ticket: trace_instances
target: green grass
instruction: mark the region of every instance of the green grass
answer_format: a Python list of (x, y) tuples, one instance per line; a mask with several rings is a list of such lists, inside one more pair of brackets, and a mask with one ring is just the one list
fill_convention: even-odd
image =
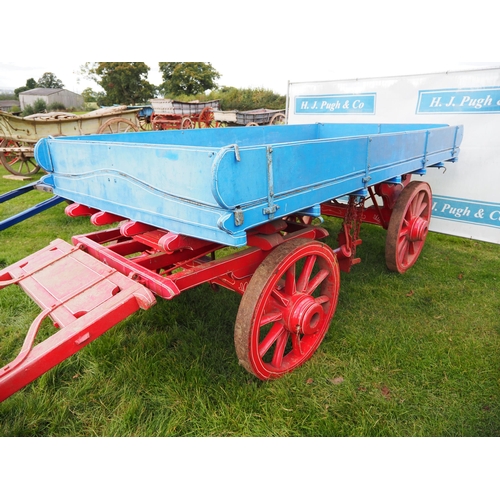
[[(403, 276), (387, 272), (384, 261), (385, 230), (364, 224), (360, 233), (364, 241), (357, 251), (363, 262), (342, 276), (339, 304), (328, 334), (311, 361), (287, 376), (272, 382), (260, 382), (238, 365), (233, 343), (233, 330), (240, 297), (230, 291), (201, 286), (186, 292), (171, 301), (160, 300), (151, 310), (138, 312), (4, 402), (0, 404), (0, 436), (500, 436), (500, 251), (498, 245), (431, 233), (418, 263)], [(0, 269), (44, 247), (57, 237), (70, 241), (71, 236), (96, 229), (85, 219), (66, 218), (62, 204), (0, 233)], [(0, 291), (0, 364), (11, 360), (38, 308), (14, 286)], [(48, 195), (34, 192), (0, 205), (1, 220)], [(328, 218), (324, 224), (331, 234), (329, 241), (333, 246), (340, 222)], [(0, 178), (0, 192), (7, 192), (23, 183)]]

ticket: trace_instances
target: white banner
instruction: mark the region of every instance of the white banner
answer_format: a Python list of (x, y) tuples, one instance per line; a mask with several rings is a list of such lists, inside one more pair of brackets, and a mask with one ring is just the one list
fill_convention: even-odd
[(483, 69), (419, 75), (316, 82), (290, 82), (288, 90), (287, 113), (288, 124), (313, 123), (443, 123), (451, 125), (464, 125), (464, 137), (458, 163), (445, 163), (446, 169), (429, 168), (423, 179), (431, 185), (433, 193), (433, 213), (430, 229), (437, 232), (471, 238), (500, 244), (500, 68)]

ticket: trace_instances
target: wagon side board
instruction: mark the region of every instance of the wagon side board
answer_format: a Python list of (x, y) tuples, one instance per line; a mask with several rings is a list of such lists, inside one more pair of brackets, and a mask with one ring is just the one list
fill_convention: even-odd
[[(50, 174), (43, 179), (61, 197), (126, 218), (185, 235), (233, 246), (246, 245), (246, 231), (273, 219), (304, 211), (319, 212), (320, 203), (354, 193), (365, 196), (367, 188), (382, 182), (398, 182), (403, 174), (424, 173), (426, 168), (457, 159), (463, 132), (462, 126), (428, 125), (341, 125), (334, 126), (315, 124), (281, 127), (222, 129), (184, 131), (184, 133), (158, 132), (117, 135), (106, 138), (47, 138), (38, 143), (35, 152), (38, 161)], [(168, 144), (169, 139), (178, 143)]]

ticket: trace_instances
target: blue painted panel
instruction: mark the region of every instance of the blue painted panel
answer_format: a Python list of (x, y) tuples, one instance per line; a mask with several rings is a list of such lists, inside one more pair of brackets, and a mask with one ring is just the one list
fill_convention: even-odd
[(419, 91), (419, 96), (417, 104), (417, 114), (427, 114), (431, 113), (446, 114), (457, 114), (455, 113), (467, 114), (500, 113), (500, 87), (488, 87), (484, 88), (456, 89), (432, 90), (425, 90)]
[(492, 227), (500, 229), (500, 203), (492, 203), (467, 199), (441, 196), (433, 196), (433, 201), (432, 214), (433, 218), (457, 220), (465, 223)]
[(333, 94), (309, 96), (299, 96), (295, 98), (295, 114), (375, 114), (376, 102), (376, 93), (364, 93), (362, 94)]
[(39, 164), (51, 174), (43, 180), (54, 187), (54, 193), (64, 198), (175, 232), (230, 245), (238, 246), (246, 244), (246, 230), (275, 217), (281, 217), (357, 191), (372, 185), (422, 168), (429, 157), (433, 163), (455, 159), (462, 136), (462, 128), (442, 125), (366, 124), (313, 124), (289, 126), (239, 127), (177, 131), (164, 131), (43, 139), (35, 146), (35, 156)]

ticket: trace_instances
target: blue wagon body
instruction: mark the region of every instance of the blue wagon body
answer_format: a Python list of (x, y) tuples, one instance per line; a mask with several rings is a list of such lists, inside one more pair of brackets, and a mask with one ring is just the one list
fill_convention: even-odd
[(173, 232), (232, 246), (241, 246), (247, 244), (246, 231), (270, 220), (296, 213), (319, 215), (319, 203), (358, 192), (364, 193), (367, 187), (383, 182), (397, 182), (401, 175), (418, 172), (423, 173), (427, 167), (457, 159), (463, 132), (462, 126), (418, 124), (309, 124), (305, 125), (158, 131), (107, 135), (45, 138), (38, 142), (35, 149), (36, 160), (48, 173), (42, 181), (52, 187), (55, 194), (78, 203)]

